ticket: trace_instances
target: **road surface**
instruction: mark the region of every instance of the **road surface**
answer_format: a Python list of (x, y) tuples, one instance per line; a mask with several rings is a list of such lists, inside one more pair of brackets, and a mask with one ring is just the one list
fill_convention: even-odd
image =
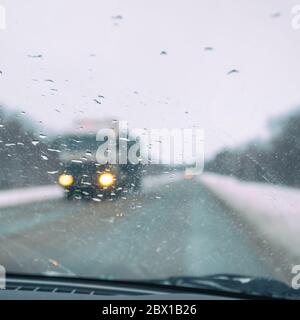
[(232, 273), (246, 275), (280, 277), (281, 265), (277, 265), (273, 258), (274, 254), (267, 246), (263, 247), (256, 234), (197, 181), (156, 177), (140, 194), (132, 193), (113, 201), (70, 201), (58, 199), (0, 209), (0, 263), (10, 272), (54, 274), (60, 273), (71, 275), (94, 277), (108, 277), (124, 279), (160, 278), (183, 275), (205, 275), (219, 273)]

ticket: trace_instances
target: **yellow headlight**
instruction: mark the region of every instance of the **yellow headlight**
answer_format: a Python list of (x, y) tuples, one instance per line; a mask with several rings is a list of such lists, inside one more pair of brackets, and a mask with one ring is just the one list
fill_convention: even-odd
[(66, 174), (62, 174), (61, 176), (60, 174), (58, 181), (61, 186), (67, 187), (72, 185), (74, 181), (74, 179), (72, 175)]
[(114, 176), (110, 173), (104, 173), (100, 175), (98, 179), (100, 185), (106, 187), (112, 185), (114, 181)]

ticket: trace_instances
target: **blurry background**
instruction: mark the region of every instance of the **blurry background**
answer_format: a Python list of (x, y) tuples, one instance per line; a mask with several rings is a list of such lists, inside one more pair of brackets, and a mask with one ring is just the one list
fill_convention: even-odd
[[(77, 119), (113, 117), (128, 121), (132, 127), (145, 128), (181, 128), (199, 126), (205, 130), (205, 152), (208, 163), (206, 169), (222, 173), (233, 174), (245, 179), (262, 180), (299, 186), (298, 162), (299, 148), (297, 140), (299, 116), (297, 106), (300, 100), (299, 84), (300, 80), (300, 31), (291, 28), (293, 1), (281, 0), (255, 1), (192, 1), (141, 1), (135, 0), (117, 1), (75, 0), (29, 1), (2, 0), (1, 4), (6, 8), (6, 29), (0, 31), (0, 47), (1, 155), (1, 188), (29, 183), (42, 183), (52, 181), (47, 172), (57, 169), (56, 153), (48, 150), (51, 138), (73, 126)], [(20, 172), (12, 178), (8, 177), (12, 168)], [(40, 142), (32, 144), (35, 139)]]
[[(299, 264), (300, 230), (300, 142), (300, 30), (292, 27), (294, 0), (93, 0), (0, 0), (6, 11), (6, 30), (0, 30), (0, 224), (0, 263), (13, 272), (79, 275), (91, 277), (109, 277), (142, 279), (184, 275), (203, 275), (222, 273), (267, 276), (290, 282), (292, 265)], [(205, 174), (196, 177), (181, 168), (148, 165), (141, 189), (136, 192), (122, 191), (121, 197), (114, 199), (87, 201), (65, 201), (62, 189), (55, 185), (58, 173), (63, 165), (59, 158), (63, 150), (53, 143), (57, 137), (81, 128), (80, 124), (88, 119), (99, 121), (106, 119), (127, 120), (131, 128), (170, 129), (198, 127), (205, 130)]]

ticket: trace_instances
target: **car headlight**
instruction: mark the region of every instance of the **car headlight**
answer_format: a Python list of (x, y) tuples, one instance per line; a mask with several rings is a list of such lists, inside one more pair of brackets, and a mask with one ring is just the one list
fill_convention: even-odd
[(114, 181), (114, 176), (110, 173), (104, 173), (100, 175), (98, 179), (100, 185), (104, 187), (106, 187), (112, 185)]
[(63, 174), (59, 176), (58, 181), (61, 186), (66, 187), (70, 186), (74, 183), (74, 179), (72, 175), (68, 174)]

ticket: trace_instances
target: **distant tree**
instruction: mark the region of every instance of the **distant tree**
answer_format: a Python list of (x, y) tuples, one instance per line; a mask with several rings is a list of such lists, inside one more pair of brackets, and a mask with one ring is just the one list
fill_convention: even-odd
[[(20, 187), (32, 185), (48, 184), (54, 181), (47, 172), (58, 168), (59, 162), (57, 155), (48, 151), (50, 147), (49, 142), (39, 140), (35, 132), (33, 123), (29, 121), (25, 121), (18, 116), (18, 113), (9, 112), (5, 107), (0, 105), (0, 164), (1, 168), (0, 173), (0, 188), (3, 189)], [(34, 143), (36, 141), (39, 143)]]
[(300, 187), (300, 110), (298, 109), (289, 114), (271, 121), (270, 126), (272, 131), (272, 135), (270, 139), (263, 143), (259, 143), (251, 142), (242, 147), (231, 149), (225, 149), (218, 153), (214, 158), (207, 162), (205, 167), (207, 171), (216, 172), (225, 175), (232, 175), (244, 180), (257, 181), (280, 184), (284, 184), (297, 187)]

